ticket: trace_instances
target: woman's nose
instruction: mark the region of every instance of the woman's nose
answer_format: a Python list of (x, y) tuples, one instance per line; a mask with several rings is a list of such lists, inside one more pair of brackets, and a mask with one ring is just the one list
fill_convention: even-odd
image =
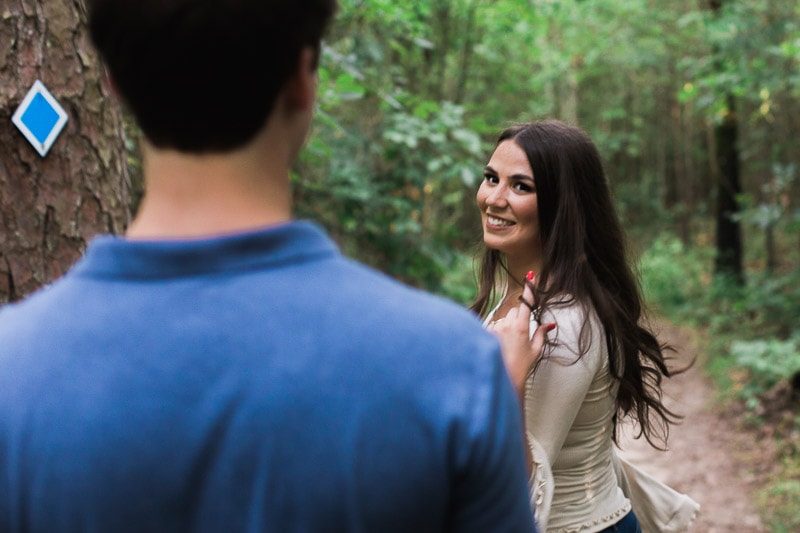
[(501, 208), (507, 206), (507, 193), (506, 188), (502, 185), (498, 185), (492, 189), (487, 197), (487, 205)]

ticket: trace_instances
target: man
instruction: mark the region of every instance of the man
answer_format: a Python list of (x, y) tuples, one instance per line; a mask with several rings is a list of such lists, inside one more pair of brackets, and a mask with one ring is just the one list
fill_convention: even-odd
[(321, 36), (336, 8), (334, 0), (88, 0), (91, 33), (116, 88), (143, 130), (146, 196), (125, 237), (100, 236), (92, 241), (83, 259), (61, 279), (24, 302), (0, 310), (0, 530), (7, 532), (97, 532), (532, 531), (519, 410), (495, 341), (467, 312), (452, 304), (408, 288), (341, 256), (331, 240), (314, 224), (292, 220), (288, 171), (304, 142), (312, 117)]

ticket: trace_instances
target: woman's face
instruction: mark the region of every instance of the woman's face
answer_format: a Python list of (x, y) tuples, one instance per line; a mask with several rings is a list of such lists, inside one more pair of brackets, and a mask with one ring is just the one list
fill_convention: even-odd
[(498, 145), (484, 171), (484, 179), (477, 193), (477, 201), (482, 217), (484, 241), (487, 247), (498, 250), (506, 254), (509, 260), (519, 261), (534, 260), (541, 256), (537, 196), (532, 169), (525, 153), (513, 140), (505, 140)]

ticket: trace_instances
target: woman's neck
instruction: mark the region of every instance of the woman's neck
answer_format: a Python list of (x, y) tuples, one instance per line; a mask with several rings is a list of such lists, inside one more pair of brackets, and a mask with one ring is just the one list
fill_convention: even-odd
[(521, 292), (524, 286), (524, 282), (527, 276), (528, 272), (533, 272), (535, 276), (540, 271), (541, 261), (538, 256), (529, 256), (523, 257), (506, 255), (506, 264), (508, 272), (508, 278), (505, 292), (507, 295), (516, 292)]
[(502, 299), (495, 309), (493, 318), (497, 319), (505, 317), (509, 310), (515, 306), (519, 305), (519, 299), (523, 293), (524, 285), (528, 272), (538, 273), (541, 262), (538, 258), (532, 257), (523, 258), (506, 256), (506, 261), (507, 279)]

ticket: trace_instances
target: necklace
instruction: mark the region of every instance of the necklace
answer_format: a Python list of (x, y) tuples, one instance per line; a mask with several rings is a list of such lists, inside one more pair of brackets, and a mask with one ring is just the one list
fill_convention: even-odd
[(506, 294), (501, 301), (501, 302), (496, 309), (495, 314), (496, 317), (504, 318), (510, 309), (517, 305), (519, 298), (522, 294), (523, 290), (519, 289)]

